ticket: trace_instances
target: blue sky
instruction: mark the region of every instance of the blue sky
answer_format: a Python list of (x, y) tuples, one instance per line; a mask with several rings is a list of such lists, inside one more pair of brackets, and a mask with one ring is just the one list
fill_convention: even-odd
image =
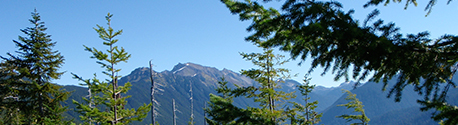
[[(122, 63), (117, 67), (122, 69), (119, 75), (126, 75), (136, 68), (148, 66), (148, 61), (152, 59), (155, 71), (171, 70), (175, 64), (190, 62), (221, 69), (226, 68), (237, 72), (243, 69), (248, 69), (254, 67), (251, 63), (242, 59), (238, 52), (262, 52), (251, 43), (244, 41), (244, 38), (250, 34), (245, 29), (252, 22), (241, 22), (237, 15), (232, 15), (226, 7), (218, 0), (174, 1), (176, 0), (149, 1), (145, 0), (133, 1), (98, 0), (94, 1), (34, 1), (30, 0), (16, 1), (0, 1), (0, 55), (5, 56), (7, 52), (13, 52), (17, 50), (12, 40), (17, 40), (18, 36), (25, 36), (19, 31), (32, 25), (27, 20), (31, 18), (30, 14), (36, 7), (47, 27), (47, 32), (57, 44), (54, 49), (60, 51), (65, 58), (65, 63), (60, 70), (66, 72), (56, 83), (64, 85), (77, 85), (79, 81), (72, 79), (71, 72), (90, 79), (95, 72), (102, 77), (100, 65), (96, 64), (94, 59), (90, 59), (91, 53), (84, 51), (83, 45), (100, 49), (105, 49), (93, 28), (97, 25), (106, 26), (105, 16), (108, 12), (114, 15), (112, 19), (112, 27), (116, 30), (123, 29), (123, 34), (118, 37), (119, 41), (117, 45), (125, 48), (132, 56), (127, 63)], [(346, 0), (341, 1), (345, 10), (356, 9), (354, 17), (362, 21), (372, 9), (377, 8), (382, 11), (379, 17), (388, 22), (394, 22), (400, 28), (402, 33), (417, 33), (423, 31), (430, 31), (432, 37), (436, 38), (444, 34), (457, 34), (458, 27), (457, 2), (452, 1), (450, 5), (446, 5), (446, 1), (439, 1), (429, 16), (425, 17), (425, 11), (426, 1), (421, 1), (417, 7), (411, 5), (408, 9), (404, 11), (404, 3), (396, 4), (392, 3), (387, 6), (370, 7), (365, 9), (361, 7), (367, 0), (357, 1)], [(322, 69), (318, 68), (312, 75), (312, 83), (324, 86), (337, 86), (344, 81), (335, 81), (330, 73), (324, 76), (320, 76)], [(299, 74), (292, 79), (301, 81), (310, 66), (310, 60), (306, 60), (301, 67), (296, 64), (300, 61), (292, 61), (284, 67), (291, 69), (293, 74)], [(282, 4), (274, 0), (269, 6), (277, 6)], [(288, 56), (287, 53), (280, 53)]]

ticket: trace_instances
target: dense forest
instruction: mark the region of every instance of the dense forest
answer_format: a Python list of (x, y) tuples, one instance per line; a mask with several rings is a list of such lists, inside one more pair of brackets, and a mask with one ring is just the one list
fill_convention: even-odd
[[(102, 67), (102, 71), (86, 73), (95, 75), (91, 78), (84, 78), (72, 72), (74, 79), (80, 82), (81, 87), (62, 86), (52, 82), (61, 78), (63, 72), (58, 72), (65, 60), (65, 56), (53, 48), (57, 44), (46, 31), (47, 27), (36, 9), (31, 13), (30, 26), (20, 30), (24, 35), (13, 41), (18, 50), (13, 53), (7, 52), (0, 63), (0, 124), (162, 124), (208, 124), (212, 125), (249, 124), (273, 124), (309, 125), (322, 123), (331, 124), (368, 124), (374, 122), (378, 124), (391, 124), (379, 119), (393, 119), (400, 124), (426, 117), (423, 124), (458, 124), (457, 91), (454, 77), (458, 66), (458, 37), (446, 34), (436, 39), (430, 38), (429, 32), (420, 32), (416, 34), (401, 34), (394, 23), (384, 23), (383, 19), (378, 19), (379, 11), (375, 8), (362, 23), (352, 17), (354, 10), (344, 11), (339, 1), (307, 1), (285, 0), (280, 9), (268, 8), (270, 0), (256, 1), (243, 1), (221, 0), (231, 13), (239, 16), (241, 21), (252, 21), (247, 30), (253, 34), (246, 37), (247, 41), (264, 51), (257, 53), (240, 53), (241, 59), (253, 63), (253, 68), (240, 70), (240, 74), (225, 70), (220, 71), (190, 63), (178, 65), (171, 71), (158, 73), (153, 70), (151, 62), (148, 68), (141, 68), (124, 77), (118, 74), (122, 70), (117, 66), (127, 62), (131, 56), (119, 43), (118, 37), (123, 34), (123, 30), (112, 29), (112, 14), (105, 15), (106, 25), (97, 25), (93, 28), (100, 39), (101, 48), (84, 46), (82, 50), (90, 53), (92, 58)], [(318, 67), (324, 67), (323, 74), (329, 72), (335, 75), (335, 79), (355, 80), (348, 90), (333, 95), (334, 100), (319, 99), (320, 94), (321, 88), (310, 83), (310, 74)], [(308, 57), (313, 61), (301, 84), (289, 81), (291, 77), (290, 70), (282, 67), (291, 59), (305, 61)], [(364, 7), (394, 4), (387, 0), (369, 0)], [(393, 118), (389, 115), (420, 111), (416, 117)], [(398, 104), (387, 103), (381, 106), (385, 111), (375, 109), (379, 104), (373, 103), (387, 98)], [(430, 0), (425, 9), (427, 15), (431, 13), (436, 1)], [(410, 5), (417, 5), (416, 1), (393, 1)], [(276, 49), (289, 53), (290, 57), (275, 53)], [(388, 93), (371, 93), (374, 88), (378, 91)], [(97, 76), (101, 72), (105, 77)], [(172, 117), (164, 120), (163, 116)]]

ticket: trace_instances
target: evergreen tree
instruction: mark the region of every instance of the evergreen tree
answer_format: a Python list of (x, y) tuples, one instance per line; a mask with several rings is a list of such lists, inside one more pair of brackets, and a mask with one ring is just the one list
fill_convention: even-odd
[[(344, 11), (341, 4), (337, 1), (320, 1), (308, 0), (304, 1), (292, 0), (286, 0), (280, 10), (265, 7), (256, 1), (247, 0), (243, 2), (230, 0), (221, 0), (230, 10), (234, 14), (238, 14), (242, 21), (251, 20), (251, 25), (246, 29), (255, 33), (245, 38), (249, 41), (258, 44), (263, 47), (276, 47), (291, 54), (293, 59), (303, 59), (312, 58), (312, 65), (309, 72), (319, 66), (324, 67), (323, 74), (331, 70), (336, 80), (344, 77), (347, 81), (351, 78), (359, 81), (368, 79), (371, 81), (384, 83), (383, 91), (387, 89), (388, 80), (395, 78), (399, 79), (389, 91), (388, 97), (395, 96), (395, 101), (400, 101), (403, 89), (408, 85), (414, 86), (414, 90), (425, 97), (420, 101), (435, 103), (447, 103), (445, 99), (448, 87), (458, 87), (449, 78), (457, 70), (452, 70), (458, 62), (458, 35), (444, 35), (436, 39), (429, 38), (429, 32), (422, 32), (415, 34), (400, 34), (400, 29), (393, 23), (384, 23), (382, 19), (375, 20), (380, 12), (376, 9), (369, 13), (365, 21), (359, 21), (351, 17), (355, 10)], [(377, 5), (383, 1), (387, 2), (390, 0), (371, 0), (364, 6)], [(426, 8), (430, 9), (436, 1), (431, 0)], [(448, 115), (443, 119), (458, 119)], [(406, 5), (417, 2), (407, 0)], [(435, 108), (430, 105), (424, 109)], [(271, 0), (262, 0), (266, 2)], [(438, 108), (443, 106), (436, 106)]]
[[(280, 91), (275, 91), (281, 86), (277, 84), (285, 81), (282, 80), (289, 78), (289, 69), (277, 68), (275, 67), (288, 62), (283, 60), (284, 56), (273, 54), (273, 49), (264, 49), (264, 53), (241, 53), (244, 59), (250, 61), (261, 69), (257, 69), (241, 70), (242, 75), (247, 76), (259, 83), (259, 86), (249, 86), (243, 87), (239, 86), (235, 89), (226, 88), (223, 92), (234, 97), (244, 96), (247, 98), (253, 98), (254, 101), (259, 103), (260, 108), (252, 107), (247, 107), (247, 109), (243, 109), (233, 106), (230, 101), (220, 97), (215, 96), (211, 97), (209, 116), (214, 116), (219, 117), (221, 116), (235, 113), (242, 116), (225, 117), (230, 120), (224, 122), (233, 121), (237, 124), (242, 124), (241, 122), (253, 124), (280, 124), (285, 121), (286, 117), (282, 114), (286, 113), (283, 109), (278, 107), (282, 105), (281, 102), (284, 102), (295, 96), (291, 93), (287, 93)], [(226, 110), (226, 112), (217, 112), (223, 114), (212, 114), (214, 110)], [(245, 119), (240, 118), (245, 116)]]
[(443, 100), (432, 100), (430, 101), (418, 100), (418, 104), (419, 103), (425, 107), (420, 108), (421, 111), (425, 111), (433, 108), (440, 112), (434, 112), (432, 118), (433, 119), (440, 122), (441, 125), (454, 125), (458, 124), (458, 106), (452, 105)]
[(19, 101), (17, 95), (13, 90), (7, 80), (14, 80), (9, 78), (11, 78), (11, 76), (16, 76), (17, 74), (14, 70), (15, 68), (5, 62), (1, 62), (0, 65), (0, 97), (2, 100), (0, 104), (0, 124), (24, 124), (23, 121), (23, 117), (24, 118), (19, 109), (19, 107), (11, 107), (10, 103), (11, 104), (13, 104), (18, 101)]
[[(384, 5), (386, 5), (390, 3), (391, 2), (396, 3), (400, 3), (403, 1), (401, 0), (392, 1), (388, 0), (371, 0), (367, 2), (364, 6), (365, 7), (372, 6), (376, 6), (382, 3), (384, 3)], [(426, 16), (430, 14), (431, 13), (434, 6), (436, 5), (437, 1), (438, 0), (429, 0), (429, 1), (426, 5), (424, 10), (428, 12), (427, 13)], [(416, 0), (408, 0), (406, 1), (405, 2), (405, 8), (403, 9), (407, 9), (410, 4), (414, 4), (412, 5), (417, 6), (418, 4)], [(450, 4), (452, 0), (447, 0), (447, 4)]]
[(69, 92), (64, 92), (59, 85), (52, 83), (52, 80), (59, 79), (63, 72), (58, 72), (58, 70), (64, 62), (63, 56), (57, 51), (52, 49), (56, 44), (45, 31), (47, 30), (38, 12), (35, 10), (31, 13), (32, 17), (29, 21), (33, 26), (21, 30), (27, 37), (19, 36), (18, 41), (14, 40), (13, 41), (19, 49), (16, 51), (17, 55), (11, 53), (7, 53), (8, 57), (0, 56), (5, 61), (1, 64), (2, 69), (7, 69), (2, 74), (0, 81), (2, 85), (2, 90), (7, 90), (1, 93), (6, 94), (7, 98), (3, 98), (2, 101), (1, 108), (8, 108), (2, 111), (10, 112), (23, 118), (16, 118), (10, 122), (4, 124), (20, 124), (24, 123), (35, 124), (64, 124), (62, 113), (67, 109), (60, 104), (68, 98)]
[(205, 117), (205, 121), (210, 125), (225, 125), (246, 124), (262, 124), (266, 119), (254, 117), (251, 116), (255, 116), (254, 115), (252, 111), (252, 108), (242, 109), (237, 107), (232, 104), (234, 96), (231, 96), (233, 89), (231, 89), (227, 86), (227, 82), (223, 76), (220, 81), (218, 81), (219, 87), (215, 90), (222, 95), (217, 96), (219, 95), (210, 94), (210, 102), (208, 102), (209, 105), (210, 106), (204, 109), (208, 117)]
[[(99, 25), (95, 29), (99, 35), (100, 38), (104, 40), (103, 44), (109, 48), (106, 53), (95, 48), (91, 48), (84, 46), (86, 51), (90, 52), (94, 55), (90, 57), (97, 59), (97, 63), (101, 65), (106, 70), (102, 72), (110, 78), (103, 81), (97, 79), (95, 74), (93, 79), (84, 79), (74, 74), (74, 77), (79, 80), (85, 83), (82, 85), (87, 85), (93, 95), (89, 99), (83, 98), (89, 106), (82, 102), (73, 101), (77, 106), (77, 111), (81, 114), (80, 118), (87, 123), (91, 124), (92, 122), (96, 122), (98, 124), (128, 124), (134, 121), (142, 121), (150, 110), (151, 103), (148, 105), (145, 104), (137, 109), (126, 109), (125, 106), (127, 103), (126, 99), (131, 96), (126, 96), (122, 97), (120, 93), (126, 93), (132, 85), (128, 82), (122, 86), (118, 85), (118, 80), (121, 76), (116, 74), (122, 69), (116, 69), (114, 66), (121, 62), (127, 62), (131, 55), (124, 51), (124, 48), (113, 45), (119, 41), (113, 37), (115, 37), (122, 34), (122, 30), (114, 31), (111, 26), (111, 18), (112, 16), (109, 12), (106, 17), (108, 27), (107, 29)], [(96, 106), (91, 106), (92, 103)]]
[[(222, 94), (221, 96), (210, 94), (210, 101), (208, 102), (209, 106), (204, 109), (205, 113), (206, 114), (208, 114), (208, 118), (207, 115), (205, 118), (206, 123), (209, 123), (209, 125), (215, 125), (224, 124), (229, 125), (227, 124), (233, 123), (234, 117), (227, 117), (233, 115), (226, 115), (230, 112), (227, 111), (234, 111), (234, 109), (228, 108), (225, 107), (236, 107), (232, 105), (233, 101), (233, 97), (229, 95), (231, 90), (227, 85), (228, 82), (227, 82), (224, 77), (221, 77), (221, 79), (218, 83), (218, 88), (216, 89), (217, 93)], [(224, 116), (219, 114), (225, 114)], [(224, 105), (219, 105), (221, 104), (226, 104)]]
[(359, 112), (362, 114), (358, 115), (352, 115), (344, 114), (346, 115), (337, 116), (335, 117), (346, 119), (347, 121), (348, 122), (354, 120), (358, 120), (361, 122), (359, 123), (353, 123), (350, 125), (359, 125), (357, 124), (367, 125), (370, 120), (366, 115), (363, 108), (364, 105), (362, 103), (357, 97), (356, 99), (356, 94), (354, 94), (347, 90), (344, 91), (349, 95), (344, 99), (351, 101), (346, 104), (336, 105), (339, 106), (344, 106), (348, 109), (350, 108), (354, 108), (354, 111), (352, 112)]
[(251, 86), (249, 87), (239, 87), (234, 91), (236, 95), (243, 95), (248, 98), (253, 98), (255, 102), (259, 102), (261, 108), (255, 113), (260, 116), (269, 120), (267, 121), (273, 124), (278, 124), (282, 122), (284, 118), (282, 115), (284, 111), (277, 107), (281, 105), (275, 103), (288, 100), (293, 97), (294, 97), (292, 93), (286, 93), (282, 91), (278, 91), (274, 90), (282, 87), (278, 83), (284, 82), (283, 80), (291, 77), (288, 75), (289, 71), (288, 69), (280, 68), (276, 68), (276, 66), (280, 66), (287, 62), (283, 60), (284, 56), (280, 55), (274, 55), (272, 49), (264, 49), (264, 53), (251, 53), (249, 54), (245, 53), (241, 53), (241, 54), (245, 60), (253, 62), (252, 63), (257, 66), (261, 69), (255, 69), (243, 70), (241, 71), (242, 75), (248, 76), (249, 78), (253, 79), (261, 85), (258, 87)]
[[(301, 93), (304, 97), (303, 100), (305, 101), (305, 105), (301, 105), (300, 103), (294, 102), (290, 102), (293, 104), (293, 108), (289, 110), (287, 110), (287, 116), (288, 116), (290, 120), (292, 125), (311, 125), (316, 124), (322, 120), (320, 119), (323, 113), (319, 113), (315, 111), (316, 106), (317, 108), (318, 101), (308, 102), (312, 98), (308, 96), (313, 90), (315, 86), (316, 85), (310, 85), (309, 80), (310, 82), (310, 78), (305, 77), (304, 82), (306, 84), (298, 85), (297, 87)], [(302, 115), (298, 115), (297, 113), (303, 113)]]

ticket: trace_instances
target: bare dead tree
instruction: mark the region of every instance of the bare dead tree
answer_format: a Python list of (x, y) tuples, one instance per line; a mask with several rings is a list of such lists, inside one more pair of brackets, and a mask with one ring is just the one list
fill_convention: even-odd
[[(88, 85), (88, 93), (87, 97), (89, 98), (89, 107), (92, 108), (93, 108), (93, 104), (92, 106), (93, 102), (93, 100), (91, 90), (91, 89)], [(89, 121), (89, 125), (92, 125), (92, 119), (90, 115), (89, 118), (88, 118), (90, 122)]]
[(205, 109), (207, 109), (206, 103), (204, 103), (204, 110), (203, 108), (204, 111), (204, 125), (207, 125), (206, 119), (205, 118), (206, 118), (206, 114)]
[(190, 96), (191, 110), (190, 108), (191, 112), (189, 124), (190, 125), (194, 125), (194, 121), (192, 120), (194, 120), (193, 107), (193, 94), (192, 89), (193, 85), (192, 87), (192, 82), (190, 82), (190, 88), (189, 93), (190, 91)]
[(173, 125), (176, 125), (176, 113), (177, 109), (176, 108), (175, 101), (173, 98)]
[(158, 109), (160, 107), (160, 103), (155, 99), (155, 96), (159, 94), (160, 95), (161, 95), (163, 91), (164, 93), (164, 89), (160, 88), (164, 86), (164, 85), (160, 83), (154, 82), (154, 78), (156, 74), (153, 69), (152, 67), (153, 67), (152, 61), (149, 61), (150, 74), (151, 86), (151, 104), (152, 102), (151, 110), (151, 114), (152, 124), (155, 125), (156, 121), (155, 118), (159, 116)]
[(151, 87), (151, 101), (152, 105), (151, 110), (152, 120), (152, 124), (155, 125), (155, 107), (154, 103), (155, 103), (154, 95), (155, 89), (153, 72), (154, 72), (152, 68), (152, 64), (150, 60), (149, 63), (150, 71)]

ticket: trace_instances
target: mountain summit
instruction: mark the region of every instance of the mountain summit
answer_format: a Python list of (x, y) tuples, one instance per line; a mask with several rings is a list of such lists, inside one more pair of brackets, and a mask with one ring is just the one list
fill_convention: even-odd
[(220, 70), (216, 69), (218, 68), (203, 66), (198, 64), (190, 63), (189, 62), (184, 64), (180, 63), (179, 63), (173, 67), (173, 68), (170, 72), (175, 75), (185, 76), (190, 77), (194, 77), (199, 76), (204, 78), (211, 84), (207, 84), (207, 85), (216, 86), (216, 84), (223, 76), (228, 82), (233, 83), (242, 86), (246, 86), (253, 85), (255, 82), (251, 79), (238, 73), (226, 69)]

